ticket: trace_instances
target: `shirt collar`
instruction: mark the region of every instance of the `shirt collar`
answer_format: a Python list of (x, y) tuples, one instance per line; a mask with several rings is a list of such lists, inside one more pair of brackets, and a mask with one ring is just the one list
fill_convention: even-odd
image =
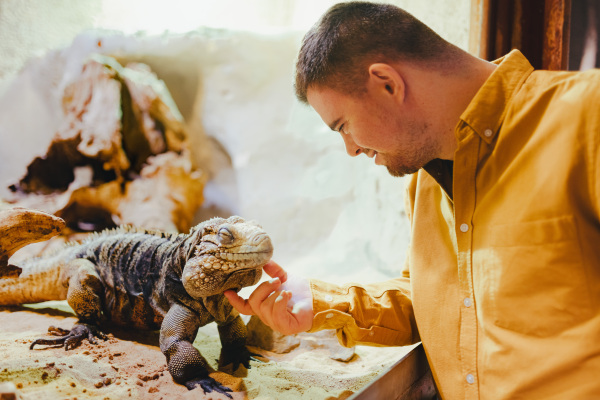
[(508, 104), (513, 96), (528, 76), (535, 70), (519, 50), (514, 50), (492, 63), (499, 65), (479, 90), (466, 109), (460, 117), (461, 121), (471, 127), (487, 144), (491, 142), (502, 124)]

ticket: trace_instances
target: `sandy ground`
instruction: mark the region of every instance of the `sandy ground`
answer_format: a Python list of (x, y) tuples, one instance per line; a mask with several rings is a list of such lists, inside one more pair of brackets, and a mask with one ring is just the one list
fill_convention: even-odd
[[(51, 325), (69, 329), (76, 320), (66, 301), (43, 303), (21, 307), (0, 307), (0, 381), (14, 384), (22, 400), (64, 399), (228, 399), (220, 394), (204, 394), (202, 389), (189, 390), (173, 382), (168, 372), (165, 359), (158, 348), (158, 332), (129, 332), (124, 329), (111, 329), (110, 339), (93, 346), (85, 341), (77, 348), (66, 352), (63, 348), (37, 348), (29, 350), (30, 342), (41, 337), (48, 337), (47, 328)], [(410, 348), (357, 347), (354, 355), (346, 362), (331, 359), (339, 346), (323, 336), (312, 336), (302, 334), (299, 346), (287, 353), (278, 354), (254, 347), (249, 349), (263, 356), (262, 362), (252, 361), (249, 371), (242, 367), (233, 373), (226, 370), (214, 372), (211, 376), (234, 390), (233, 399), (289, 400), (294, 399), (346, 399), (368, 383), (405, 354)], [(220, 346), (215, 323), (202, 327), (194, 344), (211, 364), (216, 369)]]

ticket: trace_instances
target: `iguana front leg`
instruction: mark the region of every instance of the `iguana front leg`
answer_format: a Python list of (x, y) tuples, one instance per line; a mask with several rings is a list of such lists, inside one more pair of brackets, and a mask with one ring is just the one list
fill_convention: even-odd
[(215, 391), (231, 397), (228, 393), (232, 390), (223, 386), (208, 375), (210, 366), (197, 349), (193, 346), (193, 342), (201, 325), (201, 321), (197, 313), (179, 304), (173, 304), (164, 319), (160, 331), (160, 349), (166, 357), (169, 371), (175, 381), (186, 386), (190, 390), (200, 386), (206, 394)]
[(253, 355), (257, 355), (250, 352), (246, 347), (247, 329), (239, 314), (231, 321), (227, 323), (218, 325), (219, 334), (222, 347), (221, 353), (219, 361), (219, 367), (224, 366), (229, 364), (233, 364), (233, 371), (237, 370), (240, 364), (244, 365), (246, 368), (250, 368), (250, 361)]
[(61, 336), (57, 338), (49, 339), (37, 339), (31, 344), (30, 349), (37, 345), (64, 345), (66, 351), (67, 350), (77, 347), (83, 339), (87, 339), (92, 343), (96, 343), (95, 336), (104, 340), (108, 337), (98, 329), (97, 324), (102, 320), (102, 301), (100, 295), (103, 290), (102, 283), (93, 263), (85, 259), (75, 259), (65, 266), (66, 274), (70, 275), (68, 282), (67, 302), (78, 316), (79, 320), (70, 331), (52, 327), (49, 328), (50, 333)]

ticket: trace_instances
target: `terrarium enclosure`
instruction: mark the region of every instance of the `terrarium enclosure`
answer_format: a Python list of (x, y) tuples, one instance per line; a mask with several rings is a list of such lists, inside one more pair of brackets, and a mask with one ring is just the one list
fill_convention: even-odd
[[(404, 183), (365, 157), (349, 158), (337, 133), (331, 132), (311, 108), (296, 101), (293, 90), (294, 62), (303, 34), (334, 1), (219, 1), (125, 2), (109, 0), (78, 1), (0, 0), (0, 209), (20, 205), (55, 213), (67, 221), (66, 234), (75, 239), (88, 232), (125, 223), (168, 230), (187, 231), (192, 225), (211, 217), (236, 215), (258, 221), (270, 235), (275, 249), (273, 259), (292, 273), (333, 282), (372, 282), (399, 276), (408, 244), (408, 222), (404, 213)], [(344, 361), (331, 360), (338, 347), (327, 347), (332, 335), (308, 337), (292, 346), (292, 353), (273, 353), (269, 363), (249, 370), (242, 387), (250, 398), (345, 398), (398, 359), (406, 349), (357, 349)], [(0, 345), (13, 365), (24, 364), (35, 376), (35, 358), (49, 363), (52, 357), (62, 357), (61, 349), (30, 355), (26, 339), (44, 334), (47, 325), (55, 323), (67, 329), (74, 319), (64, 304), (42, 306), (41, 314), (28, 308), (1, 311)], [(112, 346), (131, 352), (110, 360), (149, 353), (143, 376), (159, 371), (158, 380), (126, 378), (133, 365), (120, 364), (123, 385), (102, 386), (113, 399), (130, 392), (141, 398), (168, 398), (168, 387), (170, 376), (161, 377), (164, 360), (152, 337), (144, 340), (123, 335)], [(456, 45), (467, 49), (470, 2), (399, 0), (389, 1), (410, 11)], [(79, 391), (56, 391), (56, 396), (85, 398), (103, 394), (88, 377), (73, 378)], [(197, 345), (204, 348), (219, 346), (215, 327), (201, 330)], [(71, 364), (84, 370), (94, 363), (103, 371), (103, 357), (96, 354), (96, 362), (70, 358)], [(0, 380), (21, 382), (24, 395), (36, 393), (33, 378), (23, 381), (1, 375)], [(48, 246), (41, 243), (34, 249), (39, 252)], [(126, 348), (126, 339), (136, 342)]]

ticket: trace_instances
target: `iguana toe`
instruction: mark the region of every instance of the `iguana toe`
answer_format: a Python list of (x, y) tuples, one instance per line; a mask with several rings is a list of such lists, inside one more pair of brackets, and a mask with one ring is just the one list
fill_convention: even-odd
[(253, 353), (248, 350), (245, 346), (226, 349), (222, 349), (220, 357), (218, 361), (219, 366), (222, 367), (231, 364), (234, 372), (242, 365), (249, 370), (251, 368), (250, 361), (262, 361), (254, 357), (263, 357), (259, 354)]
[(198, 378), (190, 380), (185, 382), (185, 386), (190, 390), (191, 390), (199, 386), (203, 389), (205, 393), (210, 393), (214, 391), (225, 395), (230, 398), (234, 398), (228, 393), (233, 391), (229, 388), (222, 385), (214, 379), (210, 377), (206, 377), (204, 378)]
[(58, 347), (62, 347), (64, 345), (65, 350), (69, 350), (77, 347), (81, 343), (83, 339), (87, 339), (91, 344), (97, 344), (96, 336), (106, 341), (109, 338), (95, 326), (83, 323), (76, 323), (70, 331), (52, 326), (48, 329), (50, 334), (62, 336), (48, 340), (43, 338), (35, 340), (31, 345), (29, 349), (33, 349), (35, 345), (45, 345)]

